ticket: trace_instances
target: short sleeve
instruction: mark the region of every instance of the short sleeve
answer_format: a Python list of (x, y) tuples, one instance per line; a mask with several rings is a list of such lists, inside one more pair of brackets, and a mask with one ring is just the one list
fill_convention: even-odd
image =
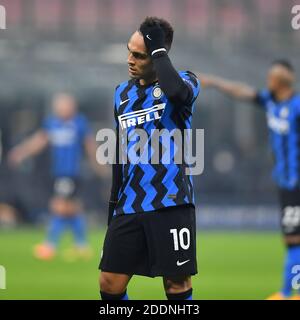
[(270, 97), (270, 92), (266, 89), (262, 89), (264, 90), (258, 90), (254, 99), (255, 104), (260, 107), (265, 108), (268, 101), (269, 101)]
[(180, 72), (180, 75), (181, 77), (188, 86), (190, 90), (190, 94), (189, 103), (192, 105), (198, 96), (200, 91), (200, 82), (196, 75), (190, 71), (183, 71), (185, 72)]

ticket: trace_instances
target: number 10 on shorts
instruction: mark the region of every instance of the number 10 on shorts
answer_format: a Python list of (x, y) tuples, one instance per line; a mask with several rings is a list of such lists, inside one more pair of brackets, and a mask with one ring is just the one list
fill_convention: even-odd
[(188, 228), (183, 228), (179, 230), (177, 229), (170, 229), (170, 233), (173, 235), (174, 249), (176, 251), (178, 251), (181, 247), (184, 251), (185, 250), (189, 249), (190, 245), (190, 232)]

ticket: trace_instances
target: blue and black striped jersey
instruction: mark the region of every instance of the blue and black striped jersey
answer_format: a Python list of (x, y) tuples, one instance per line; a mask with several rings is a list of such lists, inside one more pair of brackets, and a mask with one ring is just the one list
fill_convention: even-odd
[[(175, 139), (168, 139), (170, 156), (169, 164), (163, 161), (164, 153), (167, 148), (164, 144), (166, 140), (161, 135), (159, 138), (159, 149), (162, 151), (159, 157), (159, 163), (153, 164), (151, 160), (155, 151), (152, 150), (150, 141), (155, 129), (161, 130), (166, 129), (165, 131), (170, 133), (175, 129), (191, 129), (192, 123), (192, 117), (195, 101), (199, 93), (200, 87), (199, 81), (194, 74), (188, 71), (180, 71), (179, 75), (189, 87), (192, 99), (186, 105), (178, 106), (171, 102), (161, 89), (158, 82), (145, 86), (140, 85), (138, 80), (132, 79), (121, 84), (116, 88), (115, 95), (115, 116), (117, 131), (122, 131), (123, 135), (129, 140), (127, 150), (131, 151), (135, 141), (130, 136), (135, 135), (136, 129), (142, 129), (147, 133), (148, 145), (147, 161), (134, 163), (130, 162), (126, 163), (122, 162), (122, 180), (117, 199), (114, 215), (153, 211), (166, 207), (175, 206), (185, 204), (194, 203), (193, 181), (191, 176), (186, 174), (184, 170), (187, 164), (183, 161), (180, 163), (175, 163), (174, 158), (177, 148)], [(122, 145), (124, 139), (119, 143)]]
[(257, 101), (265, 110), (267, 118), (267, 122), (270, 132), (270, 140), (273, 151), (275, 162), (273, 173), (274, 178), (279, 187), (287, 189), (291, 189), (300, 188), (300, 97), (298, 94), (294, 94), (290, 99), (280, 102), (276, 101), (272, 95), (268, 90), (263, 90), (257, 93)]

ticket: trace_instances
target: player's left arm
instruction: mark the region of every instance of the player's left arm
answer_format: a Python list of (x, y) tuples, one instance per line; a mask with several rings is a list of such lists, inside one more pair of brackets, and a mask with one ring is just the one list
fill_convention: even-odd
[[(169, 100), (176, 106), (183, 106), (192, 103), (198, 93), (193, 87), (192, 82), (187, 79), (182, 78), (172, 64), (167, 52), (165, 45), (165, 37), (164, 32), (158, 24), (153, 24), (152, 26), (140, 30), (144, 38), (145, 44), (148, 52), (151, 56), (157, 76), (160, 87)], [(195, 75), (191, 74), (191, 77), (197, 79)]]

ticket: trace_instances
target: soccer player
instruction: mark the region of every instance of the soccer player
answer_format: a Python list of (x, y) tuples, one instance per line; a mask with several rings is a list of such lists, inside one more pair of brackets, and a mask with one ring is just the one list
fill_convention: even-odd
[(12, 149), (9, 154), (9, 159), (10, 163), (16, 166), (29, 157), (39, 154), (43, 150), (49, 145), (51, 149), (52, 168), (51, 172), (53, 179), (53, 196), (50, 202), (51, 219), (47, 237), (45, 242), (36, 246), (34, 254), (37, 258), (48, 260), (55, 256), (57, 246), (61, 235), (67, 229), (71, 229), (75, 239), (76, 248), (75, 253), (79, 256), (88, 257), (91, 253), (87, 242), (86, 233), (86, 224), (81, 203), (78, 197), (78, 191), (80, 183), (80, 164), (83, 154), (83, 147), (85, 148), (92, 166), (99, 171), (99, 167), (96, 163), (96, 144), (87, 120), (82, 114), (78, 113), (75, 99), (70, 94), (62, 93), (55, 96), (53, 100), (53, 114), (46, 119), (41, 129), (23, 142)]
[(213, 87), (235, 98), (247, 100), (256, 104), (265, 112), (270, 133), (270, 139), (275, 161), (273, 175), (279, 190), (279, 196), (281, 207), (281, 227), (287, 251), (285, 261), (283, 286), (280, 292), (268, 297), (272, 299), (280, 300), (292, 297), (292, 280), (295, 275), (292, 272), (294, 265), (300, 265), (300, 96), (295, 91), (295, 72), (293, 67), (289, 61), (285, 60), (278, 60), (273, 62), (268, 73), (267, 80), (267, 89), (257, 91), (255, 88), (239, 82), (234, 82), (211, 75), (199, 74), (199, 77), (204, 87)]
[[(191, 275), (197, 274), (195, 213), (193, 186), (191, 176), (185, 173), (186, 162), (176, 164), (172, 153), (169, 165), (163, 163), (161, 154), (158, 164), (151, 164), (151, 151), (147, 163), (125, 163), (121, 160), (113, 166), (113, 182), (109, 204), (109, 224), (104, 243), (100, 267), (100, 293), (103, 300), (128, 300), (127, 286), (133, 274), (153, 277), (162, 276), (167, 298), (171, 300), (192, 300)], [(135, 129), (143, 129), (151, 139), (151, 130), (164, 129), (169, 132), (175, 129), (190, 129), (195, 100), (199, 92), (199, 82), (195, 75), (188, 71), (177, 72), (171, 62), (168, 55), (173, 39), (173, 29), (169, 22), (156, 17), (148, 17), (143, 21), (138, 30), (133, 33), (128, 42), (128, 71), (131, 79), (118, 85), (115, 91), (115, 105), (114, 109), (117, 133), (122, 132), (122, 138), (134, 135)], [(117, 159), (119, 159), (119, 148), (124, 142), (118, 138), (116, 146)], [(174, 140), (169, 138), (168, 142), (173, 146), (169, 149), (174, 153)], [(161, 139), (160, 140), (161, 148), (165, 148)]]

